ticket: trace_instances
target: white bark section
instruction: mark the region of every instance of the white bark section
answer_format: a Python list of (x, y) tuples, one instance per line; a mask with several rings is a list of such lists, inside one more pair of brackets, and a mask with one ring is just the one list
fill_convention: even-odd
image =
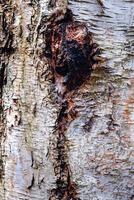
[(89, 24), (89, 30), (93, 33), (95, 41), (98, 43), (103, 50), (103, 57), (106, 58), (106, 62), (92, 74), (92, 78), (80, 89), (75, 98), (80, 117), (69, 127), (68, 134), (73, 146), (70, 152), (70, 163), (74, 179), (78, 183), (79, 187), (80, 196), (82, 200), (98, 200), (115, 200), (113, 199), (128, 200), (134, 198), (134, 178), (133, 174), (134, 158), (134, 80), (134, 1), (116, 1), (108, 0), (104, 1), (104, 14), (101, 8), (97, 1), (87, 0), (80, 1), (70, 1), (70, 7), (76, 16), (76, 18)]
[[(79, 117), (73, 121), (68, 129), (67, 135), (70, 145), (69, 157), (73, 180), (77, 183), (78, 187), (79, 196), (81, 200), (132, 200), (134, 197), (134, 4), (133, 0), (104, 0), (104, 8), (95, 0), (69, 0), (69, 7), (76, 16), (77, 19), (88, 24), (89, 29), (93, 34), (94, 39), (100, 46), (103, 50), (102, 55), (106, 60), (102, 67), (96, 68), (91, 78), (75, 93), (74, 98)], [(42, 55), (44, 46), (42, 35), (38, 35), (38, 29), (43, 15), (48, 13), (46, 0), (34, 1), (31, 7), (30, 1), (13, 0), (11, 6), (11, 12), (14, 12), (14, 22), (12, 26), (14, 37), (14, 45), (16, 49), (14, 53), (10, 55), (7, 70), (7, 83), (4, 87), (3, 96), (4, 112), (6, 116), (5, 133), (6, 137), (2, 141), (4, 151), (5, 174), (1, 188), (0, 195), (0, 200), (49, 200), (49, 191), (54, 187), (55, 179), (51, 160), (47, 156), (49, 149), (50, 138), (52, 137), (58, 110), (52, 88), (52, 84), (49, 79), (50, 73), (45, 59)]]
[[(49, 137), (51, 135), (56, 116), (56, 109), (51, 103), (50, 96), (51, 98), (50, 89), (51, 82), (45, 81), (45, 72), (47, 69), (46, 61), (39, 58), (41, 49), (42, 47), (35, 48), (37, 44), (37, 29), (40, 22), (41, 13), (44, 8), (42, 7), (41, 3), (35, 6), (35, 10), (25, 1), (14, 1), (12, 5), (15, 13), (15, 20), (13, 26), (13, 33), (15, 36), (15, 40), (17, 48), (14, 54), (10, 56), (7, 71), (7, 84), (4, 89), (3, 100), (4, 98), (4, 109), (6, 113), (6, 138), (4, 143), (6, 156), (5, 161), (5, 173), (4, 182), (5, 191), (2, 199), (8, 200), (21, 199), (32, 199), (30, 200), (39, 199), (48, 199), (48, 193), (50, 186), (52, 187), (53, 175), (53, 169), (50, 162), (46, 156), (48, 151)], [(43, 41), (41, 37), (39, 46), (43, 45)], [(46, 3), (44, 0), (42, 3), (44, 7)], [(30, 38), (30, 33), (34, 37)], [(32, 19), (32, 25), (30, 24)], [(29, 38), (32, 41), (28, 41)]]

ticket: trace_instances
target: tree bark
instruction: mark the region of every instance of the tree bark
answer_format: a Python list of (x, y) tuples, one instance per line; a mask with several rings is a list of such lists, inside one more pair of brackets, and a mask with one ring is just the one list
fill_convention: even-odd
[[(41, 200), (54, 199), (65, 200), (71, 199), (90, 200), (134, 200), (134, 81), (134, 4), (133, 0), (107, 0), (102, 1), (92, 0), (70, 0), (68, 6), (73, 13), (74, 18), (80, 22), (85, 23), (92, 35), (94, 43), (98, 44), (101, 51), (101, 62), (95, 67), (91, 75), (82, 85), (75, 89), (71, 95), (71, 101), (74, 109), (77, 113), (76, 117), (67, 122), (64, 134), (64, 141), (61, 146), (65, 150), (59, 150), (58, 143), (60, 137), (56, 135), (57, 127), (57, 121), (61, 112), (61, 105), (58, 99), (58, 94), (56, 90), (56, 85), (53, 80), (53, 72), (45, 55), (46, 39), (44, 35), (51, 12), (48, 8), (48, 0), (6, 0), (8, 1), (1, 1), (1, 55), (0, 81), (0, 120), (0, 138), (1, 142), (0, 149), (0, 200)], [(61, 172), (56, 175), (55, 166), (57, 162), (61, 171), (61, 158), (56, 162), (57, 156), (64, 153), (66, 155), (62, 158), (65, 162), (66, 170), (63, 168), (63, 174), (67, 174), (63, 184), (69, 183), (63, 196), (58, 195), (60, 188), (57, 183), (58, 177)], [(56, 10), (61, 9), (64, 16), (67, 6), (67, 1), (60, 1), (56, 4), (52, 3)]]

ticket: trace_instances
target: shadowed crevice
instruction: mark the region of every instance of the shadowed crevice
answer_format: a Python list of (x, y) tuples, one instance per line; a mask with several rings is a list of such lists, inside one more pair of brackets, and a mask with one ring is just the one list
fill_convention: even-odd
[[(9, 1), (5, 2), (6, 1), (1, 1), (1, 10), (2, 8), (1, 17), (1, 27), (0, 52), (0, 181), (2, 181), (2, 179), (4, 176), (4, 154), (3, 156), (4, 147), (2, 147), (2, 140), (5, 136), (4, 135), (4, 120), (5, 120), (3, 104), (3, 89), (7, 82), (7, 75), (6, 73), (10, 55), (15, 51), (15, 48), (13, 46), (13, 35), (11, 26), (14, 19), (13, 18), (14, 16), (12, 8), (11, 10), (11, 5)], [(9, 17), (10, 15), (10, 19), (9, 21)]]

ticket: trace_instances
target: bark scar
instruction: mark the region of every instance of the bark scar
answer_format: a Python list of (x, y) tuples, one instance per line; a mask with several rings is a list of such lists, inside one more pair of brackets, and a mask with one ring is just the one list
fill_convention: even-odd
[[(93, 67), (93, 65), (97, 63), (95, 56), (99, 53), (97, 45), (93, 42), (91, 33), (89, 33), (87, 26), (83, 23), (75, 21), (72, 12), (68, 9), (63, 19), (57, 22), (53, 21), (51, 16), (51, 22), (47, 30), (46, 37), (46, 44), (45, 55), (49, 58), (50, 66), (54, 73), (54, 77), (58, 93), (62, 95), (66, 92), (68, 92), (76, 89), (82, 85), (88, 77), (90, 77)], [(57, 16), (54, 12), (53, 18), (57, 18), (62, 14), (58, 11)]]
[(67, 9), (66, 13), (63, 16), (63, 12), (57, 9), (50, 17), (45, 35), (46, 43), (46, 48), (44, 53), (47, 58), (48, 56), (49, 63), (52, 70), (53, 71), (54, 81), (58, 96), (60, 96), (59, 103), (61, 108), (59, 114), (57, 118), (56, 125), (54, 133), (56, 140), (56, 145), (54, 139), (54, 146), (51, 147), (53, 165), (56, 178), (56, 187), (51, 190), (50, 195), (50, 200), (79, 200), (78, 196), (77, 185), (71, 178), (71, 171), (69, 163), (68, 152), (68, 140), (66, 134), (68, 127), (73, 120), (77, 118), (77, 112), (75, 108), (75, 104), (73, 100), (73, 92), (81, 86), (90, 76), (94, 66), (99, 62), (95, 58), (99, 53), (98, 47), (93, 41), (92, 36), (89, 32), (86, 24), (76, 21), (73, 16), (71, 10)]

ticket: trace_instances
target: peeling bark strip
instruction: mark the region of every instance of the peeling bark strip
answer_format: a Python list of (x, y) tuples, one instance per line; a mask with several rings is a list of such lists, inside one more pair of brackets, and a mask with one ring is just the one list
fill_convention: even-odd
[[(61, 108), (57, 119), (56, 126), (54, 133), (56, 137), (56, 147), (55, 144), (52, 148), (53, 152), (53, 156), (52, 156), (55, 175), (56, 177), (56, 188), (51, 190), (50, 199), (51, 200), (57, 199), (62, 200), (78, 200), (77, 185), (71, 179), (71, 170), (69, 165), (68, 156), (68, 141), (66, 136), (66, 132), (70, 123), (77, 117), (77, 113), (75, 110), (75, 106), (72, 98), (73, 92), (81, 86), (86, 79), (90, 77), (93, 67), (93, 65), (97, 64), (95, 57), (99, 52), (96, 44), (92, 40), (92, 35), (88, 31), (86, 24), (74, 20), (71, 10), (67, 9), (64, 15), (63, 9), (56, 9), (51, 16), (48, 23), (46, 35), (46, 47), (45, 54), (49, 59), (51, 68), (53, 71), (54, 77), (54, 81), (58, 96), (60, 96), (59, 101)], [(49, 6), (56, 7), (56, 1), (51, 1)]]

